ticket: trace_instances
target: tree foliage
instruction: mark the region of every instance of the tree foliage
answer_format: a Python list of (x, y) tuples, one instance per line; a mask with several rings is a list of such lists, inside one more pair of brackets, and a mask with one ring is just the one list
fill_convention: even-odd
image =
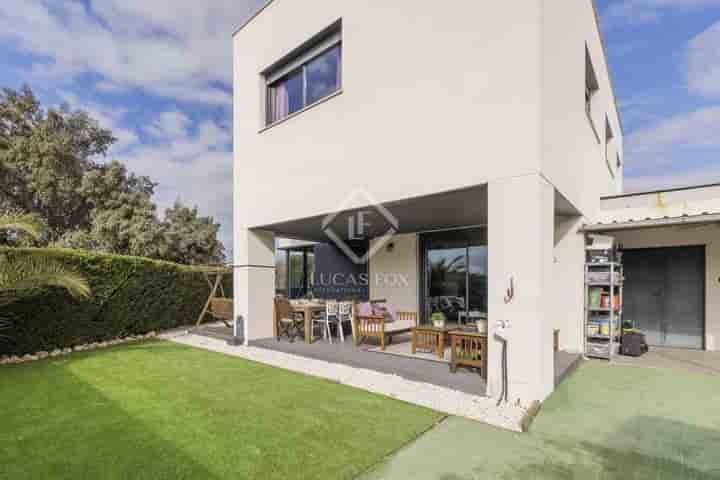
[(174, 207), (166, 210), (163, 226), (164, 243), (166, 250), (165, 257), (174, 262), (186, 264), (195, 264), (199, 263), (206, 264), (215, 263), (224, 257), (223, 246), (217, 238), (220, 225), (215, 223), (208, 217), (200, 217), (196, 208), (191, 209), (176, 202)]
[[(18, 91), (4, 89), (0, 95), (0, 208), (34, 215), (48, 227), (46, 236), (38, 240), (40, 245), (48, 244), (111, 253), (150, 257), (190, 264), (211, 263), (224, 261), (224, 248), (217, 238), (219, 227), (211, 217), (199, 217), (196, 208), (190, 209), (178, 203), (166, 211), (165, 220), (160, 221), (153, 197), (156, 185), (150, 178), (133, 174), (119, 161), (102, 161), (115, 140), (111, 131), (100, 127), (97, 121), (83, 111), (72, 111), (66, 106), (44, 110), (28, 86)], [(0, 233), (0, 244), (12, 244), (19, 239)]]
[(88, 226), (90, 211), (79, 190), (84, 174), (95, 166), (92, 157), (105, 154), (115, 140), (110, 131), (102, 128), (84, 112), (71, 112), (68, 107), (44, 111), (29, 87), (24, 87), (20, 92), (4, 89), (0, 95), (0, 205), (38, 214), (46, 221), (52, 237), (81, 226)]

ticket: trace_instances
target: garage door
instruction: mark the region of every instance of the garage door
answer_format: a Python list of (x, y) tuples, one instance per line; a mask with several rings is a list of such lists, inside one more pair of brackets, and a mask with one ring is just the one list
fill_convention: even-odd
[(678, 247), (651, 249), (625, 250), (623, 260), (625, 268), (624, 319), (633, 321), (636, 327), (647, 333), (648, 344), (656, 346), (702, 349), (704, 341), (705, 307), (705, 247)]

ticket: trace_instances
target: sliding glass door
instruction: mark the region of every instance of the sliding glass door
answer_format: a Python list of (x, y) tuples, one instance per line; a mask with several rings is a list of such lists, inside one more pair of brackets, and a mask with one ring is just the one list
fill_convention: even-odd
[(276, 252), (276, 294), (285, 295), (292, 299), (302, 298), (312, 293), (315, 265), (314, 251), (312, 247), (302, 247), (304, 248), (281, 249)]
[(447, 322), (458, 323), (470, 323), (482, 318), (487, 318), (487, 247), (486, 228), (476, 228), (423, 234), (421, 238), (422, 252), (423, 281), (422, 302), (424, 308), (422, 319), (424, 323), (430, 322), (433, 313), (442, 313)]

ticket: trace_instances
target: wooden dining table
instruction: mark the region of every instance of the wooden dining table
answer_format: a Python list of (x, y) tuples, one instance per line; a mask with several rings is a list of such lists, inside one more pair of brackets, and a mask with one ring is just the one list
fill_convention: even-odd
[(291, 306), (293, 312), (302, 313), (304, 317), (304, 321), (305, 343), (312, 343), (312, 318), (314, 313), (319, 312), (324, 312), (326, 308), (324, 303), (311, 303), (292, 303)]

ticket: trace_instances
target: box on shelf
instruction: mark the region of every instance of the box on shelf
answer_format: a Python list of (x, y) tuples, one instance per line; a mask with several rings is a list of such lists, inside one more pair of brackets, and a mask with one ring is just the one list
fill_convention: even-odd
[(609, 344), (587, 344), (586, 355), (591, 356), (608, 357), (610, 352), (610, 348)]
[[(610, 303), (610, 297), (609, 293), (602, 293), (600, 301), (600, 308), (611, 308)], [(617, 293), (613, 297), (612, 308), (617, 308), (620, 304), (620, 297)]]
[(603, 289), (599, 287), (591, 287), (588, 294), (589, 308), (600, 308), (601, 304), (601, 300), (603, 292)]
[(602, 271), (598, 272), (592, 271), (588, 271), (586, 277), (586, 281), (589, 283), (609, 283), (611, 279), (611, 272), (607, 271)]

